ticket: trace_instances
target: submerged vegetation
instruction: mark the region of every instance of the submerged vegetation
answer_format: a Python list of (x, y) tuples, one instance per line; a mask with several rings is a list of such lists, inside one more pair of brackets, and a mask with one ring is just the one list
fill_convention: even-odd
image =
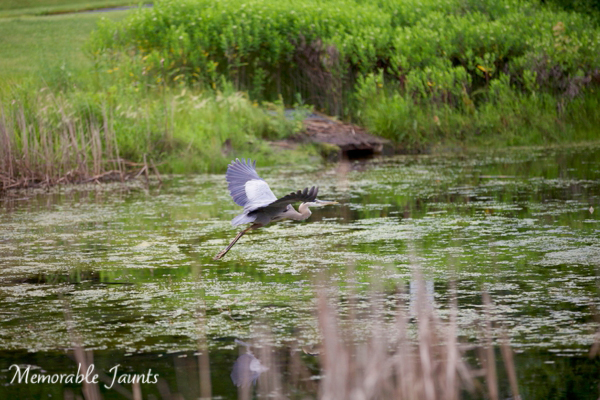
[[(558, 1), (545, 4), (534, 1), (394, 0), (372, 1), (346, 0), (327, 1), (303, 0), (290, 4), (271, 0), (157, 1), (153, 7), (133, 10), (124, 18), (102, 19), (84, 49), (92, 65), (84, 68), (67, 65), (45, 67), (39, 79), (2, 80), (0, 87), (0, 136), (4, 152), (0, 172), (4, 189), (25, 182), (56, 181), (71, 170), (106, 173), (123, 159), (135, 164), (150, 160), (163, 172), (193, 172), (222, 171), (230, 158), (243, 154), (267, 163), (288, 161), (289, 155), (274, 150), (266, 141), (287, 138), (302, 128), (301, 122), (284, 119), (285, 107), (313, 108), (366, 126), (371, 132), (390, 139), (404, 151), (424, 151), (442, 145), (534, 145), (598, 139), (600, 92), (600, 32), (598, 10), (578, 6), (568, 7)], [(71, 125), (79, 138), (75, 146), (72, 135), (65, 134)], [(306, 147), (292, 157), (307, 157)]]

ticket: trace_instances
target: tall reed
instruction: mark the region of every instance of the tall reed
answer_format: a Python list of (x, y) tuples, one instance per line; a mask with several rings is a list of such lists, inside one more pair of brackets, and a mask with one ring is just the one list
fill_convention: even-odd
[[(417, 290), (411, 309), (415, 312), (413, 320), (400, 306), (389, 321), (382, 305), (381, 296), (376, 294), (371, 297), (368, 321), (371, 331), (364, 341), (348, 340), (348, 332), (339, 328), (344, 325), (325, 293), (320, 293), (318, 304), (319, 325), (323, 336), (323, 377), (320, 399), (340, 399), (349, 398), (372, 399), (458, 399), (462, 390), (474, 391), (474, 373), (463, 357), (464, 351), (457, 338), (456, 301), (452, 301), (449, 321), (441, 322), (427, 296), (424, 281), (420, 280), (416, 284)], [(361, 322), (354, 316), (346, 325), (350, 327)]]
[[(324, 400), (368, 399), (453, 400), (482, 397), (493, 399), (500, 398), (498, 366), (504, 365), (513, 399), (520, 399), (512, 350), (505, 332), (498, 339), (503, 364), (497, 361), (491, 314), (493, 309), (492, 301), (487, 294), (483, 294), (483, 310), (475, 324), (476, 339), (461, 339), (457, 320), (459, 312), (453, 283), (447, 316), (443, 319), (433, 302), (433, 289), (416, 273), (410, 286), (410, 293), (398, 293), (399, 297), (410, 297), (410, 304), (389, 302), (389, 294), (375, 288), (368, 294), (345, 293), (341, 302), (328, 286), (318, 288), (315, 310), (321, 342), (313, 347), (305, 346), (302, 351), (310, 356), (300, 357), (301, 352), (295, 342), (290, 344), (289, 355), (276, 349), (266, 321), (258, 325), (251, 342), (263, 370), (258, 376), (257, 394), (261, 398), (304, 398), (308, 396)], [(318, 379), (310, 372), (311, 356), (318, 356), (320, 368)], [(240, 398), (250, 398), (253, 390), (251, 386), (240, 387)], [(244, 343), (248, 348), (245, 353), (254, 351)]]
[(301, 125), (298, 121), (286, 118), (281, 104), (265, 104), (263, 109), (226, 83), (216, 90), (169, 89), (144, 92), (116, 81), (108, 87), (94, 90), (84, 83), (68, 90), (52, 88), (0, 91), (0, 190), (40, 185), (82, 182), (108, 179), (124, 180), (150, 172), (158, 173), (156, 166), (161, 165), (161, 170), (168, 173), (207, 172), (222, 172), (233, 157), (251, 157), (266, 165), (285, 158), (288, 162), (295, 157), (308, 157), (307, 152), (290, 152), (279, 156), (266, 141), (283, 138), (297, 132)]
[(115, 134), (110, 116), (106, 109), (102, 110), (101, 120), (91, 113), (79, 112), (63, 99), (43, 91), (23, 102), (16, 101), (0, 107), (0, 189), (4, 190), (35, 185), (51, 185), (61, 183), (81, 182), (105, 178), (109, 175), (117, 175), (121, 180), (125, 178), (126, 165), (120, 158)]

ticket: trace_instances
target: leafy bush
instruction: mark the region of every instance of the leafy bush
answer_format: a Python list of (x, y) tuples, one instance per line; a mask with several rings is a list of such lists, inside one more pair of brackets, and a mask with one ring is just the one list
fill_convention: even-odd
[(486, 86), (501, 73), (511, 73), (511, 80), (522, 81), (523, 70), (537, 69), (541, 85), (554, 90), (561, 88), (549, 80), (544, 81), (544, 72), (559, 68), (564, 76), (590, 77), (600, 62), (600, 32), (589, 17), (577, 13), (555, 12), (533, 3), (514, 0), (492, 1), (385, 0), (377, 1), (334, 0), (327, 2), (303, 0), (290, 4), (273, 0), (227, 0), (216, 2), (206, 0), (160, 1), (152, 8), (141, 9), (126, 20), (117, 23), (105, 21), (93, 38), (90, 47), (97, 60), (126, 62), (131, 73), (144, 84), (151, 85), (169, 82), (199, 83), (205, 86), (214, 86), (222, 76), (231, 80), (238, 89), (250, 91), (257, 100), (275, 99), (281, 94), (289, 101), (299, 93), (311, 103), (338, 114), (342, 112), (347, 92), (352, 92), (358, 76), (382, 70), (401, 81), (413, 71), (432, 67), (450, 69), (460, 64), (471, 77), (470, 91)]
[[(0, 88), (1, 130), (10, 133), (2, 136), (0, 174), (14, 174), (14, 164), (25, 162), (24, 170), (37, 170), (41, 176), (80, 169), (82, 175), (98, 172), (100, 164), (117, 156), (138, 162), (146, 158), (163, 163), (163, 172), (222, 171), (233, 156), (250, 154), (265, 164), (278, 157), (263, 139), (276, 140), (298, 131), (300, 122), (285, 119), (284, 105), (309, 104), (320, 110), (351, 119), (409, 149), (420, 151), (444, 142), (535, 144), (555, 141), (596, 139), (600, 116), (600, 30), (597, 17), (534, 1), (518, 0), (297, 0), (292, 3), (273, 0), (166, 0), (155, 3), (153, 8), (140, 8), (118, 22), (103, 20), (86, 47), (94, 62), (92, 69), (74, 74), (64, 68), (45, 70), (44, 87)], [(77, 130), (77, 147), (73, 142), (72, 129)]]
[[(124, 21), (103, 23), (89, 44), (98, 68), (113, 71), (117, 69), (138, 88), (160, 88), (165, 86), (217, 88), (225, 79), (257, 101), (281, 99), (291, 105), (298, 97), (321, 110), (365, 123), (373, 131), (413, 147), (436, 140), (494, 135), (505, 132), (509, 141), (516, 143), (514, 129), (533, 127), (539, 140), (553, 140), (558, 134), (549, 132), (557, 127), (564, 130), (565, 112), (571, 103), (583, 96), (585, 103), (593, 102), (600, 77), (600, 30), (592, 16), (559, 10), (534, 1), (510, 0), (334, 0), (326, 2), (315, 0), (298, 0), (292, 4), (273, 0), (173, 1), (158, 2), (152, 9), (141, 9)], [(375, 96), (365, 88), (375, 81), (380, 86)], [(499, 108), (507, 114), (500, 119), (492, 110)]]
[[(91, 52), (100, 60), (123, 61), (133, 55), (141, 67), (132, 72), (146, 84), (183, 81), (213, 87), (222, 75), (235, 83), (237, 89), (251, 90), (257, 99), (275, 100), (280, 93), (290, 99), (299, 93), (305, 98), (324, 105), (332, 97), (325, 94), (329, 91), (339, 92), (341, 88), (340, 75), (350, 68), (369, 72), (388, 50), (390, 26), (389, 16), (381, 13), (376, 6), (343, 2), (322, 2), (310, 0), (295, 1), (294, 6), (274, 0), (254, 1), (226, 0), (217, 2), (205, 0), (165, 1), (158, 3), (151, 9), (143, 9), (121, 23), (104, 22), (91, 42)], [(319, 92), (310, 87), (314, 81), (318, 81)]]

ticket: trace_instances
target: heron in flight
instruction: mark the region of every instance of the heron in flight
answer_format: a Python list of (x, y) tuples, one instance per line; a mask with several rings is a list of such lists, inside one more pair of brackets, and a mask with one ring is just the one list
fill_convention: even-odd
[[(287, 218), (300, 221), (309, 218), (311, 214), (309, 206), (322, 206), (338, 203), (333, 201), (325, 201), (317, 200), (318, 187), (307, 188), (293, 192), (278, 199), (273, 193), (266, 182), (259, 177), (255, 169), (256, 161), (241, 159), (237, 159), (228, 166), (226, 177), (230, 194), (236, 204), (243, 207), (243, 212), (235, 217), (231, 222), (233, 226), (250, 223), (251, 225), (238, 233), (228, 246), (214, 257), (215, 261), (221, 259), (235, 244), (244, 234), (251, 230), (265, 226), (271, 222)], [(292, 204), (297, 202), (302, 202), (296, 212)]]

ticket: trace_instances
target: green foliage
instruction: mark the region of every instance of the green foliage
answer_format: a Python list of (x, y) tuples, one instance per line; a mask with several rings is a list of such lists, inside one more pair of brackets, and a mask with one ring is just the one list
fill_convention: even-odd
[(434, 66), (447, 68), (458, 65), (463, 66), (474, 79), (474, 83), (495, 79), (498, 71), (509, 68), (518, 80), (523, 69), (533, 67), (535, 62), (544, 59), (548, 67), (563, 66), (570, 75), (574, 67), (587, 75), (598, 65), (600, 32), (589, 17), (576, 13), (554, 12), (531, 3), (509, 0), (497, 2), (455, 1), (406, 1), (392, 0), (376, 2), (337, 0), (324, 3), (313, 0), (303, 0), (292, 5), (271, 0), (230, 0), (215, 2), (204, 0), (162, 1), (151, 9), (141, 9), (123, 22), (104, 22), (93, 38), (91, 48), (99, 59), (106, 55), (139, 56), (142, 75), (147, 83), (183, 80), (213, 85), (219, 75), (231, 79), (237, 87), (263, 92), (287, 84), (294, 95), (302, 85), (294, 80), (294, 73), (299, 73), (303, 57), (324, 75), (331, 74), (342, 80), (352, 71), (367, 74), (382, 68), (401, 78), (413, 70)]
[[(593, 17), (524, 0), (331, 0), (298, 0), (292, 4), (273, 0), (165, 1), (129, 12), (127, 17), (118, 21), (102, 19), (84, 49), (94, 62), (84, 61), (80, 51), (68, 56), (56, 50), (72, 37), (76, 26), (88, 31), (96, 16), (66, 16), (42, 21), (38, 19), (0, 21), (0, 30), (18, 35), (0, 35), (4, 48), (0, 69), (29, 73), (31, 65), (43, 70), (44, 89), (56, 98), (74, 121), (96, 122), (114, 132), (122, 157), (139, 162), (145, 155), (163, 164), (163, 171), (221, 171), (232, 156), (251, 154), (267, 162), (278, 157), (264, 141), (285, 138), (299, 129), (299, 121), (285, 119), (284, 106), (303, 104), (365, 124), (372, 132), (389, 138), (408, 149), (421, 150), (449, 140), (479, 143), (535, 144), (565, 140), (594, 138), (599, 92), (600, 30)], [(2, 94), (1, 102), (6, 109), (18, 104), (29, 120), (35, 121), (42, 109), (53, 110), (43, 101), (14, 92)], [(41, 86), (35, 85), (26, 89), (38, 94)], [(47, 32), (60, 32), (59, 40)], [(57, 22), (66, 29), (54, 29)]]
[[(273, 0), (227, 0), (216, 2), (205, 0), (161, 1), (152, 9), (141, 9), (122, 22), (104, 22), (91, 40), (90, 50), (100, 68), (123, 67), (137, 84), (151, 87), (166, 84), (217, 88), (223, 78), (233, 83), (236, 89), (248, 91), (254, 100), (273, 100), (281, 97), (290, 105), (298, 95), (321, 110), (363, 121), (376, 133), (391, 137), (410, 147), (450, 134), (451, 139), (467, 136), (464, 118), (490, 116), (486, 124), (473, 126), (479, 134), (506, 129), (507, 125), (494, 120), (490, 107), (503, 106), (517, 120), (522, 115), (526, 127), (531, 115), (516, 110), (535, 103), (542, 114), (558, 108), (559, 114), (536, 124), (541, 132), (553, 128), (552, 119), (560, 118), (566, 106), (592, 86), (600, 64), (600, 31), (591, 17), (580, 13), (557, 11), (534, 2), (516, 0), (486, 1), (464, 0), (335, 0), (331, 1), (301, 0), (290, 4)], [(440, 118), (444, 115), (453, 120), (452, 126), (460, 126), (460, 134), (443, 128)], [(376, 74), (380, 89), (375, 98), (366, 87), (375, 85), (371, 74)]]
[(600, 93), (592, 91), (587, 92), (570, 101), (536, 90), (535, 73), (526, 73), (528, 91), (524, 91), (511, 84), (509, 76), (505, 74), (490, 82), (489, 89), (479, 94), (482, 98), (477, 107), (464, 90), (461, 97), (454, 97), (457, 104), (453, 106), (446, 102), (436, 101), (433, 88), (424, 89), (429, 99), (418, 103), (411, 96), (395, 91), (388, 93), (381, 87), (382, 75), (371, 75), (362, 81), (357, 92), (358, 101), (364, 105), (356, 115), (367, 128), (413, 151), (426, 151), (435, 146), (454, 141), (482, 146), (493, 145), (535, 145), (555, 143), (598, 140), (597, 128), (600, 124), (600, 117), (596, 111), (600, 103)]
[[(339, 77), (350, 67), (365, 72), (373, 70), (377, 61), (387, 56), (390, 30), (390, 18), (373, 5), (346, 4), (342, 2), (321, 2), (310, 0), (297, 1), (292, 8), (289, 4), (271, 0), (241, 2), (237, 0), (228, 0), (217, 2), (205, 0), (167, 1), (158, 3), (151, 9), (140, 10), (121, 24), (105, 21), (92, 39), (90, 49), (99, 61), (119, 62), (133, 55), (139, 62), (137, 78), (146, 84), (152, 85), (163, 81), (197, 83), (207, 87), (215, 86), (221, 75), (234, 82), (237, 88), (251, 91), (256, 99), (275, 100), (281, 93), (288, 101), (298, 94), (326, 108), (327, 91), (340, 92), (342, 83)], [(308, 86), (319, 80), (317, 90)]]

